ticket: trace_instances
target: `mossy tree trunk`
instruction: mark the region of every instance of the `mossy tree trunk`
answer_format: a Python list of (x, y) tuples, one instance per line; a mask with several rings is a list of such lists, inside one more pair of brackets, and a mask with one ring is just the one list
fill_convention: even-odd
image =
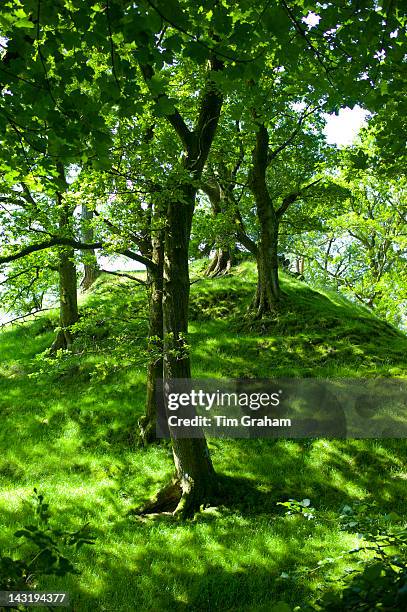
[[(84, 275), (81, 284), (82, 290), (88, 290), (100, 275), (100, 269), (98, 265), (96, 254), (94, 250), (82, 251), (84, 259), (84, 266), (83, 264)], [(91, 224), (93, 217), (93, 211), (88, 208), (84, 203), (81, 210), (82, 228), (82, 241), (86, 243), (92, 243), (94, 240), (94, 233)]]
[(146, 396), (145, 413), (139, 421), (140, 437), (143, 444), (146, 445), (156, 440), (157, 400), (157, 385), (163, 375), (163, 268), (164, 261), (163, 242), (161, 233), (156, 237), (152, 237), (151, 242), (152, 250), (151, 254), (152, 260), (156, 267), (147, 269), (148, 298), (149, 310), (149, 327), (148, 348), (150, 355), (150, 359), (147, 368), (147, 375)]
[[(216, 72), (223, 69), (223, 63), (214, 57), (208, 61), (208, 71), (205, 84), (200, 99), (194, 129), (190, 129), (177, 109), (165, 116), (183, 145), (182, 169), (177, 198), (170, 200), (166, 208), (164, 235), (163, 312), (163, 326), (164, 338), (163, 367), (164, 389), (175, 378), (187, 379), (191, 377), (190, 359), (187, 343), (189, 294), (189, 245), (196, 193), (196, 185), (200, 182), (202, 174), (216, 131), (220, 115), (223, 99), (212, 76)], [(175, 486), (179, 494), (179, 502), (174, 511), (183, 515), (190, 515), (204, 503), (212, 498), (216, 484), (215, 474), (205, 438), (193, 439), (180, 439), (171, 431), (171, 436), (176, 475)], [(154, 75), (153, 66), (146, 64), (139, 65), (148, 86)], [(165, 489), (160, 493), (174, 498), (174, 486)], [(152, 93), (156, 100), (160, 97), (153, 91)], [(174, 192), (172, 185), (168, 193)]]
[[(59, 326), (60, 328), (54, 341), (51, 347), (51, 352), (54, 353), (60, 349), (69, 349), (73, 342), (73, 335), (70, 327), (77, 322), (79, 318), (77, 296), (77, 275), (75, 261), (75, 252), (73, 248), (69, 247), (61, 247), (59, 251), (59, 261), (58, 265), (59, 279), (60, 315)], [(56, 197), (56, 201), (59, 211), (59, 230), (62, 235), (73, 239), (73, 208), (64, 198), (62, 192), (57, 192)], [(66, 188), (67, 186), (64, 169), (62, 164), (58, 162), (57, 167), (61, 184)]]
[(205, 276), (214, 277), (223, 275), (229, 272), (233, 264), (233, 255), (230, 248), (226, 247), (220, 247), (216, 249), (215, 254), (213, 258), (205, 270), (204, 273)]
[[(171, 202), (168, 207), (165, 239), (163, 314), (164, 326), (164, 381), (175, 379), (189, 379), (191, 375), (190, 358), (187, 344), (189, 293), (190, 285), (188, 263), (188, 250), (195, 196), (193, 187), (185, 186), (183, 202)], [(173, 451), (177, 477), (181, 492), (181, 498), (176, 510), (188, 515), (213, 497), (216, 484), (214, 471), (205, 438), (188, 439), (177, 438), (175, 432), (171, 432)]]
[[(204, 275), (210, 277), (220, 276), (229, 272), (233, 263), (233, 256), (232, 249), (227, 245), (223, 243), (218, 238), (214, 256), (204, 271)], [(225, 200), (227, 194), (224, 189), (220, 186), (220, 183), (212, 178), (211, 180), (203, 182), (201, 188), (209, 198), (214, 219), (215, 217), (224, 211), (228, 204)]]
[(267, 184), (267, 170), (272, 160), (287, 146), (292, 142), (299, 130), (302, 119), (295, 130), (286, 140), (273, 151), (269, 151), (269, 133), (264, 124), (258, 124), (256, 135), (256, 142), (252, 154), (252, 166), (249, 179), (250, 186), (255, 199), (257, 213), (260, 229), (260, 236), (257, 248), (256, 256), (258, 271), (258, 282), (255, 296), (251, 307), (254, 312), (255, 317), (259, 318), (268, 313), (273, 313), (277, 310), (282, 297), (282, 293), (279, 282), (278, 260), (279, 230), (281, 220), (291, 204), (297, 200), (307, 190), (322, 180), (318, 179), (303, 187), (299, 188), (295, 191), (284, 196), (280, 205), (275, 207), (269, 192)]
[(256, 135), (256, 143), (252, 156), (252, 168), (250, 178), (250, 184), (256, 203), (256, 207), (260, 230), (260, 235), (257, 252), (258, 284), (252, 306), (255, 315), (258, 319), (264, 314), (273, 312), (281, 298), (281, 293), (278, 274), (278, 252), (279, 216), (273, 205), (266, 183), (266, 173), (269, 162), (268, 157), (269, 140), (268, 131), (262, 123), (258, 128)]
[(51, 352), (55, 352), (59, 349), (69, 349), (73, 341), (73, 335), (70, 329), (71, 326), (78, 321), (77, 286), (77, 274), (74, 259), (74, 250), (70, 248), (62, 248), (59, 254), (59, 281), (60, 307), (59, 330), (51, 348)]
[(264, 209), (260, 210), (259, 206), (257, 207), (260, 224), (260, 238), (257, 251), (257, 266), (258, 276), (256, 293), (251, 307), (254, 311), (256, 318), (261, 318), (263, 314), (274, 312), (281, 298), (281, 291), (279, 282), (278, 263), (278, 236), (279, 228), (278, 221), (275, 216), (269, 213), (271, 207), (267, 204)]

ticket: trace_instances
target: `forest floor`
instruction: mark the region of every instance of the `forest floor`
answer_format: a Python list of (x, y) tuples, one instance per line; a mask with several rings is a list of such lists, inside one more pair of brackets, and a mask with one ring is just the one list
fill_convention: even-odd
[[(81, 574), (39, 578), (38, 590), (70, 591), (74, 611), (259, 611), (303, 609), (370, 553), (346, 554), (360, 543), (354, 530), (344, 527), (340, 520), (341, 508), (364, 508), (376, 517), (394, 516), (396, 521), (406, 521), (407, 446), (405, 440), (246, 440), (209, 439), (209, 446), (225, 492), (224, 505), (204, 511), (185, 523), (168, 516), (144, 519), (127, 516), (128, 510), (150, 496), (170, 476), (173, 464), (168, 442), (146, 448), (137, 447), (136, 424), (144, 409), (145, 352), (145, 290), (126, 279), (102, 276), (81, 303), (80, 342), (75, 356), (50, 360), (42, 353), (51, 343), (57, 316), (55, 312), (18, 326), (7, 327), (0, 335), (0, 554), (17, 557), (25, 552), (13, 532), (34, 521), (32, 507), (28, 502), (35, 486), (50, 504), (51, 524), (73, 531), (88, 522), (96, 541), (69, 554)], [(348, 377), (407, 377), (407, 339), (402, 333), (334, 292), (319, 292), (283, 274), (284, 305), (278, 317), (249, 325), (243, 317), (255, 286), (253, 265), (245, 263), (227, 278), (200, 280), (192, 285), (190, 339), (194, 377), (228, 378), (285, 376)], [(300, 512), (289, 513), (278, 502), (310, 499), (310, 517)]]

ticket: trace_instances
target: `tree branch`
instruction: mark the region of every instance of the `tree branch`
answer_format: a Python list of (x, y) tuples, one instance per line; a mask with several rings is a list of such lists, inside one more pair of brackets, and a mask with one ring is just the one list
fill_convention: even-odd
[(309, 189), (323, 180), (322, 178), (319, 178), (299, 190), (288, 195), (283, 199), (281, 206), (277, 209), (276, 214), (278, 218), (281, 218), (287, 210), (291, 204), (299, 198), (305, 191)]
[(121, 277), (129, 278), (130, 279), (136, 282), (145, 286), (147, 285), (147, 282), (141, 279), (129, 274), (125, 273), (121, 273), (114, 271), (110, 271), (105, 269), (101, 269), (100, 272)]
[[(53, 237), (50, 240), (35, 244), (25, 247), (16, 253), (8, 255), (0, 256), (0, 264), (8, 263), (20, 259), (33, 253), (48, 249), (57, 246), (68, 246), (73, 248), (76, 250), (93, 250), (107, 247), (101, 242), (87, 243), (60, 237)], [(121, 250), (117, 250), (116, 252), (140, 263), (151, 269), (155, 269), (156, 264), (148, 258), (138, 254), (128, 249)]]
[(309, 105), (307, 107), (298, 120), (297, 125), (289, 137), (274, 150), (269, 152), (267, 160), (268, 166), (271, 162), (271, 161), (277, 157), (279, 153), (289, 146), (294, 140), (299, 133), (302, 126), (305, 120), (311, 115), (321, 108), (319, 107), (315, 107), (309, 111)]
[(266, 173), (269, 162), (268, 158), (269, 136), (268, 131), (264, 124), (260, 122), (256, 134), (256, 143), (252, 152), (252, 167), (250, 173), (250, 178), (249, 182), (258, 208), (260, 204), (270, 209), (272, 215), (275, 216), (275, 210), (268, 190), (266, 178)]
[(56, 307), (47, 307), (49, 308), (44, 308), (38, 309), (29, 313), (22, 315), (16, 317), (11, 320), (1, 324), (0, 328), (3, 328), (16, 322), (20, 320), (25, 319), (29, 317), (45, 311), (55, 310)]
[(288, 5), (285, 0), (282, 1), (283, 6), (289, 18), (293, 24), (295, 28), (300, 35), (305, 41), (309, 49), (312, 51), (318, 62), (321, 65), (325, 72), (330, 85), (334, 85), (329, 73), (329, 68), (326, 66), (322, 55), (318, 48), (314, 47), (306, 32), (296, 18), (292, 10)]
[[(189, 151), (192, 143), (192, 133), (187, 126), (183, 118), (176, 108), (173, 112), (166, 115), (165, 116), (176, 132), (185, 148), (186, 151)], [(153, 77), (155, 73), (153, 67), (149, 64), (139, 63), (139, 66), (146, 84), (149, 89), (152, 96), (156, 103), (161, 99), (169, 100), (168, 94), (163, 93), (157, 94), (153, 94), (149, 86), (149, 82)]]
[(188, 165), (199, 177), (204, 168), (217, 127), (223, 102), (223, 97), (210, 75), (223, 69), (224, 65), (221, 61), (213, 57), (210, 61), (210, 69), (208, 73), (200, 104), (198, 116), (193, 132), (194, 140), (194, 147), (195, 151), (188, 150), (189, 156)]

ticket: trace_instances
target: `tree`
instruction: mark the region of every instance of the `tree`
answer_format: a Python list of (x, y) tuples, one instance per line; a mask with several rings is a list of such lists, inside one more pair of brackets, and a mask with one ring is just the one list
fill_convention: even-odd
[(397, 182), (372, 175), (369, 170), (358, 170), (351, 164), (343, 172), (341, 180), (348, 188), (348, 198), (342, 202), (342, 210), (328, 219), (322, 231), (312, 233), (308, 238), (303, 235), (299, 237), (297, 244), (298, 252), (302, 253), (309, 262), (307, 276), (311, 276), (315, 281), (333, 286), (396, 324), (402, 324), (406, 297), (406, 276), (404, 271), (406, 264), (406, 209), (404, 203), (406, 192), (405, 180)]
[[(31, 182), (30, 189), (25, 179), (7, 186), (7, 180), (3, 181), (5, 193), (3, 200), (8, 207), (4, 210), (8, 215), (8, 225), (12, 235), (12, 242), (21, 240), (21, 233), (25, 236), (42, 234), (46, 234), (51, 238), (57, 235), (64, 239), (73, 240), (73, 208), (67, 196), (68, 186), (66, 182), (64, 170), (61, 164), (57, 163), (55, 169), (57, 175), (45, 193), (41, 190), (34, 192), (40, 186), (36, 182), (32, 173), (28, 178)], [(51, 267), (58, 269), (59, 277), (60, 311), (60, 327), (51, 349), (54, 352), (61, 348), (69, 348), (72, 343), (72, 338), (69, 327), (78, 321), (76, 269), (73, 250), (67, 246), (58, 251), (58, 262)], [(23, 173), (28, 171), (26, 163), (21, 162), (20, 167)], [(10, 236), (5, 236), (6, 244), (10, 247)], [(19, 178), (18, 172), (12, 175), (14, 181)], [(17, 161), (19, 157), (15, 155), (13, 160)]]
[[(91, 6), (78, 0), (60, 2), (23, 0), (18, 8), (8, 4), (2, 12), (2, 24), (7, 43), (1, 66), (4, 87), (0, 102), (1, 121), (24, 147), (39, 151), (44, 176), (52, 172), (52, 163), (58, 158), (64, 165), (92, 163), (95, 169), (110, 169), (114, 135), (123, 117), (139, 118), (153, 110), (160, 130), (164, 124), (171, 130), (178, 160), (171, 151), (163, 168), (168, 199), (165, 211), (164, 243), (163, 310), (164, 349), (163, 379), (190, 378), (190, 362), (187, 347), (189, 280), (188, 269), (188, 250), (196, 193), (214, 140), (224, 101), (234, 96), (258, 137), (253, 156), (252, 186), (258, 197), (265, 195), (264, 144), (267, 140), (267, 118), (259, 113), (253, 118), (253, 109), (264, 108), (265, 87), (284, 77), (284, 92), (293, 101), (319, 100), (336, 70), (349, 99), (360, 99), (373, 85), (380, 84), (382, 56), (371, 58), (380, 43), (391, 64), (395, 44), (388, 34), (404, 20), (398, 12), (379, 10), (374, 2), (360, 6), (311, 3), (300, 0), (290, 3), (265, 2), (259, 5), (241, 0), (228, 8), (222, 3), (198, 5), (187, 0), (166, 2), (148, 0), (135, 4), (126, 0), (97, 1)], [(216, 488), (212, 463), (204, 440), (178, 440), (173, 435), (173, 446), (180, 500), (177, 511), (192, 512), (211, 497)], [(15, 257), (51, 246), (80, 246), (79, 241), (59, 237), (23, 248)], [(275, 257), (265, 240), (275, 235), (276, 223), (267, 223), (267, 235), (262, 240), (262, 251), (270, 253), (272, 280), (265, 280), (276, 288)], [(310, 9), (319, 14), (321, 20), (316, 28), (306, 27), (302, 20)], [(333, 86), (330, 90), (330, 105), (339, 104), (343, 97)], [(154, 270), (156, 266), (149, 256), (137, 255), (138, 260)], [(364, 69), (370, 82), (358, 80)], [(264, 221), (271, 211), (265, 209), (259, 214)], [(128, 251), (127, 245), (121, 245), (120, 252)]]

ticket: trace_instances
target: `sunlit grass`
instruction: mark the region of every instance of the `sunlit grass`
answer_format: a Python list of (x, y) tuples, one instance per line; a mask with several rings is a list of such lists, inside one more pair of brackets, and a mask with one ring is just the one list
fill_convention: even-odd
[[(137, 448), (136, 427), (144, 407), (144, 366), (142, 362), (114, 370), (100, 380), (91, 378), (96, 365), (111, 358), (101, 353), (85, 354), (57, 375), (29, 377), (42, 364), (32, 360), (52, 342), (54, 314), (47, 318), (4, 331), (0, 336), (0, 511), (1, 521), (0, 544), (3, 554), (17, 554), (13, 531), (32, 520), (32, 510), (27, 502), (34, 487), (44, 493), (51, 506), (54, 523), (72, 530), (89, 521), (97, 540), (94, 546), (84, 547), (72, 557), (82, 574), (63, 578), (41, 578), (38, 589), (70, 591), (76, 611), (236, 610), (269, 610), (272, 603), (283, 599), (294, 606), (313, 599), (328, 578), (336, 580), (354, 561), (342, 553), (355, 547), (356, 537), (339, 530), (338, 515), (341, 505), (362, 499), (405, 517), (406, 441), (340, 440), (208, 440), (225, 495), (224, 506), (209, 509), (185, 524), (168, 517), (144, 520), (127, 517), (128, 510), (155, 492), (172, 472), (171, 450), (166, 443), (145, 449)], [(205, 280), (192, 286), (191, 335), (193, 374), (197, 377), (337, 376), (406, 375), (407, 340), (402, 334), (335, 294), (319, 294), (289, 277), (284, 277), (285, 304), (276, 318), (254, 324), (244, 316), (254, 288), (254, 266), (244, 263), (239, 274), (217, 280)], [(95, 290), (81, 305), (95, 309), (96, 330), (114, 332), (116, 318), (124, 312), (129, 289), (125, 282), (101, 278)], [(315, 518), (308, 521), (300, 516), (286, 516), (277, 501), (310, 498), (315, 510)], [(143, 296), (132, 300), (132, 309), (142, 308)], [(233, 306), (229, 313), (222, 307), (230, 300)], [(317, 566), (330, 556), (335, 562)]]

